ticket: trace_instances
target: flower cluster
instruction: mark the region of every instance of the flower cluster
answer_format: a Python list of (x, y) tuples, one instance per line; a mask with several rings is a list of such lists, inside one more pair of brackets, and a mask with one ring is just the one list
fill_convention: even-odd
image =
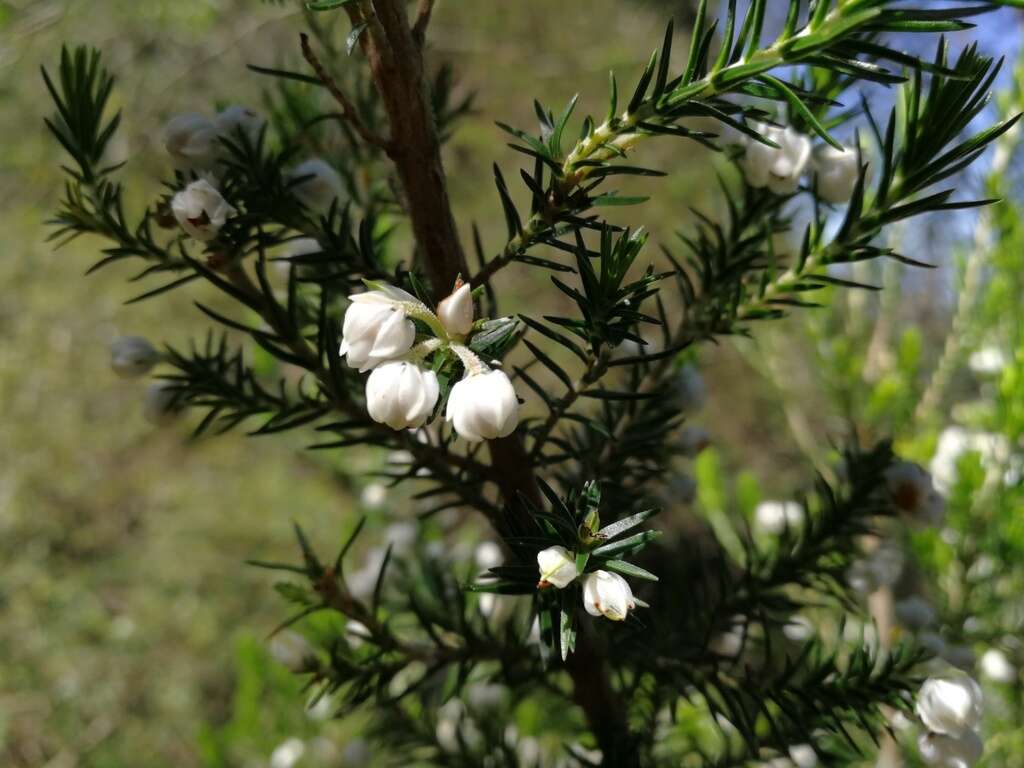
[[(597, 570), (582, 574), (581, 584), (584, 608), (592, 616), (603, 616), (614, 621), (621, 621), (626, 619), (630, 611), (636, 607), (636, 602), (628, 582), (620, 575), (604, 570)], [(555, 587), (563, 590), (579, 577), (576, 555), (561, 546), (552, 546), (537, 553), (537, 561), (540, 574), (538, 588)]]
[[(111, 353), (110, 364), (115, 373), (122, 378), (131, 379), (141, 378), (151, 371), (164, 357), (146, 338), (139, 336), (124, 336), (113, 340), (110, 349)], [(166, 382), (158, 381), (151, 384), (144, 395), (143, 406), (143, 413), (147, 421), (156, 426), (162, 425), (174, 419), (181, 412), (181, 406), (173, 389)]]
[[(370, 371), (366, 386), (367, 409), (371, 418), (396, 430), (422, 427), (432, 418), (442, 393), (437, 372), (461, 365), (465, 375), (448, 392), (445, 416), (458, 435), (470, 443), (506, 437), (516, 429), (519, 419), (519, 402), (510, 379), (503, 371), (491, 368), (464, 344), (474, 327), (473, 300), (470, 285), (459, 282), (452, 293), (439, 304), (436, 314), (414, 296), (394, 286), (383, 283), (368, 284), (371, 290), (350, 296), (351, 303), (344, 317), (340, 353), (352, 367), (362, 372)], [(432, 356), (433, 366), (425, 364)]]
[(944, 768), (970, 768), (982, 757), (983, 745), (977, 731), (983, 712), (983, 699), (981, 690), (976, 681), (962, 672), (946, 676), (929, 678), (922, 686), (917, 697), (916, 710), (918, 717), (928, 731), (919, 738), (919, 750), (926, 763)]

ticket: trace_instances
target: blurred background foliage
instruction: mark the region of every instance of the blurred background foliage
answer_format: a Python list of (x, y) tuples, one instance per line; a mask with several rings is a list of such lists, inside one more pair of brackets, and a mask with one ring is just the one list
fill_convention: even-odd
[[(182, 346), (209, 326), (184, 292), (129, 308), (122, 303), (137, 293), (117, 267), (83, 280), (97, 249), (86, 239), (54, 252), (42, 224), (60, 194), (59, 155), (40, 124), (48, 110), (37, 68), (54, 63), (61, 41), (96, 45), (120, 80), (115, 96), (126, 117), (117, 159), (127, 160), (127, 186), (151, 196), (166, 165), (159, 130), (169, 115), (237, 102), (268, 108), (245, 64), (295, 65), (300, 24), (295, 5), (238, 0), (8, 0), (0, 3), (0, 122), (0, 209), (6, 241), (0, 271), (0, 534), (0, 763), (20, 768), (90, 766), (270, 766), (359, 764), (358, 723), (331, 721), (329, 707), (299, 708), (299, 682), (272, 658), (264, 639), (284, 614), (263, 573), (244, 565), (245, 558), (291, 560), (293, 519), (317, 542), (338, 542), (364, 511), (379, 542), (406, 506), (350, 480), (382, 462), (371, 450), (330, 460), (304, 453), (302, 437), (247, 439), (242, 434), (191, 442), (184, 427), (156, 430), (142, 419), (142, 387), (116, 378), (108, 368), (107, 343), (128, 332)], [(944, 265), (924, 276), (889, 269), (856, 278), (889, 287), (883, 294), (837, 293), (829, 308), (770, 325), (754, 338), (703, 351), (700, 363), (709, 397), (700, 422), (716, 444), (695, 466), (705, 513), (727, 503), (751, 514), (761, 498), (786, 498), (804, 478), (807, 458), (829, 472), (835, 445), (856, 426), (863, 443), (893, 434), (901, 451), (932, 468), (950, 428), (962, 430), (948, 485), (951, 512), (946, 529), (913, 534), (916, 587), (940, 608), (944, 638), (982, 653), (994, 647), (1016, 660), (1017, 682), (998, 689), (989, 766), (1023, 766), (1022, 703), (1019, 596), (1024, 588), (1024, 495), (1013, 459), (1024, 431), (1024, 329), (1019, 307), (1024, 271), (1024, 234), (1014, 203), (1020, 183), (1012, 146), (1002, 173), (993, 176), (989, 161), (962, 182), (1012, 199), (988, 215), (945, 216), (899, 234), (914, 240), (923, 260)], [(432, 52), (456, 65), (462, 92), (476, 91), (475, 114), (463, 122), (446, 151), (452, 194), (464, 237), (475, 220), (493, 249), (505, 227), (492, 186), (491, 162), (520, 165), (492, 121), (531, 125), (533, 98), (558, 106), (578, 90), (584, 107), (599, 108), (610, 67), (628, 81), (645, 63), (634, 55), (660, 39), (666, 13), (675, 12), (685, 35), (690, 6), (653, 0), (592, 0), (560, 4), (555, 24), (549, 2), (523, 0), (513, 3), (441, 3), (431, 30)], [(653, 142), (643, 156), (673, 169), (641, 212), (656, 240), (667, 243), (701, 211), (720, 208), (712, 160), (698, 145)], [(1020, 12), (1004, 11), (983, 21), (987, 47), (1015, 58)], [(542, 314), (526, 270), (502, 274), (503, 304)], [(970, 368), (971, 355), (985, 349), (1000, 352), (1002, 365)], [(997, 457), (974, 437), (999, 435)]]

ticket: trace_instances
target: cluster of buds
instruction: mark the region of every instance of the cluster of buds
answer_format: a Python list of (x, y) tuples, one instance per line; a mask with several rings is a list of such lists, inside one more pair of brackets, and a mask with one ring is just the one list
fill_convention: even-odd
[(628, 582), (619, 574), (603, 570), (597, 570), (582, 574), (578, 571), (576, 555), (562, 546), (552, 546), (537, 553), (537, 560), (540, 576), (538, 588), (542, 589), (552, 587), (562, 590), (581, 577), (581, 584), (584, 608), (592, 616), (602, 616), (614, 621), (623, 621), (637, 605)]
[(832, 204), (843, 204), (849, 201), (857, 184), (860, 163), (858, 153), (855, 149), (825, 145), (814, 151), (810, 138), (789, 127), (781, 127), (764, 123), (755, 123), (752, 128), (775, 145), (770, 145), (742, 135), (736, 140), (745, 149), (741, 164), (749, 185), (758, 188), (766, 188), (776, 195), (793, 195), (799, 190), (801, 180), (807, 172), (811, 172), (815, 178), (817, 192), (820, 198)]
[[(138, 379), (149, 373), (164, 357), (146, 338), (139, 336), (123, 336), (114, 340), (110, 348), (111, 356), (110, 361), (111, 367), (119, 377), (129, 379)], [(181, 411), (175, 391), (165, 382), (158, 381), (151, 384), (145, 394), (143, 402), (143, 413), (146, 419), (155, 426), (162, 425), (174, 419)]]
[[(465, 374), (449, 391), (445, 416), (458, 435), (471, 443), (504, 437), (514, 432), (519, 420), (519, 402), (512, 384), (505, 372), (485, 364), (466, 344), (474, 326), (473, 300), (469, 284), (458, 281), (451, 295), (440, 303), (436, 314), (414, 296), (394, 286), (383, 283), (367, 283), (370, 290), (349, 297), (352, 303), (345, 313), (340, 352), (350, 366), (362, 372), (371, 371), (366, 386), (367, 409), (371, 418), (396, 430), (423, 427), (434, 414), (441, 392), (437, 372), (450, 365), (461, 366)], [(427, 333), (418, 332), (416, 320)], [(427, 358), (433, 358), (433, 366), (427, 366)]]
[(920, 737), (918, 744), (921, 755), (926, 763), (944, 768), (971, 768), (982, 756), (983, 744), (977, 732), (983, 713), (983, 699), (981, 689), (975, 680), (963, 673), (955, 673), (947, 676), (930, 678), (924, 682), (917, 696), (916, 711), (919, 719), (928, 731)]

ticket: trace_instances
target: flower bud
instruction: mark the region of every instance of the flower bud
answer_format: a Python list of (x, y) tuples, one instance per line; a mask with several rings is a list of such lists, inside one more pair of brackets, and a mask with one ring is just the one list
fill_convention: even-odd
[(422, 426), (431, 415), (439, 395), (439, 384), (436, 374), (432, 371), (422, 369), (414, 363), (403, 361), (386, 362), (374, 369), (367, 380), (366, 389), (367, 410), (371, 418), (396, 430), (418, 427)]
[(812, 746), (808, 744), (801, 744), (790, 747), (789, 752), (790, 759), (797, 768), (815, 768), (818, 764), (817, 754)]
[(407, 317), (401, 302), (405, 300), (415, 301), (414, 297), (389, 285), (386, 289), (371, 291), (349, 297), (352, 303), (345, 313), (340, 351), (350, 366), (364, 372), (373, 368), (385, 361), (403, 355), (410, 350), (415, 340), (415, 326)]
[(446, 420), (453, 422), (455, 430), (462, 438), (470, 442), (478, 442), (507, 436), (515, 430), (519, 419), (519, 405), (513, 385), (506, 374), (498, 369), (482, 373), (471, 373), (455, 384), (450, 393), (446, 411)]
[(454, 336), (465, 336), (471, 330), (474, 319), (474, 313), (471, 289), (469, 283), (464, 283), (438, 305), (437, 315), (448, 333)]
[(265, 123), (265, 119), (255, 111), (249, 108), (237, 104), (228, 107), (219, 113), (214, 120), (215, 125), (219, 135), (236, 140), (239, 133), (243, 133), (251, 143), (255, 144), (262, 128)]
[(957, 737), (976, 728), (980, 722), (983, 711), (983, 702), (981, 689), (971, 677), (962, 673), (956, 673), (943, 677), (933, 677), (926, 680), (917, 695), (916, 712), (923, 723), (931, 732)]
[(165, 126), (163, 132), (164, 145), (175, 167), (184, 171), (194, 170), (199, 171), (209, 169), (215, 164), (219, 149), (217, 141), (218, 131), (217, 126), (209, 118), (197, 113), (188, 113), (175, 116)]
[(983, 654), (980, 660), (981, 674), (997, 683), (1007, 684), (1016, 682), (1018, 678), (1018, 671), (1003, 651), (995, 648), (991, 648)]
[(926, 764), (937, 766), (941, 768), (972, 768), (982, 756), (985, 747), (979, 736), (973, 731), (967, 731), (957, 737), (933, 733), (923, 734), (919, 737), (918, 746), (922, 758)]
[(161, 358), (160, 354), (146, 338), (138, 336), (124, 336), (116, 339), (111, 345), (111, 366), (117, 375), (123, 378), (138, 378), (148, 373)]
[(934, 624), (938, 618), (936, 609), (925, 599), (919, 595), (914, 595), (896, 602), (894, 608), (895, 615), (900, 624), (910, 630), (917, 631)]
[(143, 413), (146, 420), (155, 426), (161, 426), (170, 422), (179, 414), (182, 409), (181, 405), (177, 402), (177, 393), (170, 383), (161, 381), (150, 385), (145, 394), (143, 404)]
[(572, 582), (578, 574), (575, 555), (562, 546), (552, 546), (537, 553), (537, 561), (540, 573), (538, 588), (542, 589), (551, 586), (562, 589)]
[(778, 195), (793, 195), (799, 188), (800, 180), (809, 162), (812, 150), (810, 139), (789, 127), (783, 128), (765, 124), (758, 124), (753, 127), (762, 135), (777, 144), (778, 148), (769, 146), (759, 141), (752, 139), (748, 142), (742, 164), (748, 183), (752, 186), (758, 188), (768, 187), (771, 192)]
[(701, 427), (691, 425), (687, 425), (680, 430), (676, 444), (681, 454), (686, 457), (691, 458), (695, 457), (712, 445), (712, 441), (709, 432), (705, 429)]
[(754, 513), (755, 521), (758, 528), (766, 533), (774, 535), (782, 535), (786, 530), (795, 531), (803, 525), (806, 515), (801, 505), (793, 501), (765, 501), (758, 504)]
[(583, 578), (583, 593), (585, 610), (592, 616), (602, 616), (615, 621), (622, 621), (636, 605), (630, 586), (620, 575), (602, 570), (598, 570), (587, 574)]
[(183, 190), (174, 195), (171, 204), (172, 210), (178, 222), (189, 235), (199, 241), (207, 242), (215, 239), (228, 219), (238, 214), (237, 210), (227, 203), (218, 190), (207, 179), (201, 179), (191, 183)]
[(335, 199), (340, 199), (343, 193), (342, 179), (336, 170), (321, 158), (312, 158), (301, 163), (288, 172), (291, 180), (291, 191), (302, 204), (314, 211), (325, 211), (330, 208)]
[(944, 514), (944, 501), (933, 485), (931, 475), (917, 464), (907, 461), (899, 461), (890, 466), (885, 473), (886, 486), (892, 503), (899, 509), (918, 520), (932, 524), (940, 523)]
[(269, 764), (270, 768), (294, 768), (299, 762), (306, 751), (306, 745), (300, 738), (292, 737), (287, 739), (276, 747), (272, 752), (269, 759)]
[(844, 204), (850, 201), (858, 180), (860, 170), (857, 150), (846, 148), (840, 150), (828, 144), (817, 149), (814, 160), (814, 167), (818, 196), (831, 204)]

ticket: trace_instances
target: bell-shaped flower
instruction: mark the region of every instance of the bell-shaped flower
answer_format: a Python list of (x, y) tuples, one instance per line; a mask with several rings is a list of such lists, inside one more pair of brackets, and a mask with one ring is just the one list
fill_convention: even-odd
[(123, 378), (138, 378), (149, 372), (162, 358), (161, 354), (146, 338), (138, 336), (124, 336), (116, 339), (111, 345), (111, 366), (117, 375)]
[(917, 695), (916, 710), (918, 716), (930, 732), (958, 737), (974, 729), (979, 725), (983, 712), (983, 696), (979, 686), (969, 675), (962, 673), (954, 673), (947, 676), (927, 678)]
[(175, 217), (183, 229), (192, 237), (200, 241), (207, 242), (215, 239), (228, 219), (238, 214), (237, 210), (228, 203), (214, 186), (207, 179), (200, 179), (191, 183), (183, 190), (174, 195), (171, 202), (171, 207)]
[(255, 143), (265, 122), (264, 118), (257, 112), (247, 107), (238, 104), (227, 107), (217, 115), (214, 122), (219, 135), (229, 138), (237, 138), (239, 133), (244, 134), (251, 143)]
[(918, 746), (921, 757), (927, 765), (937, 766), (941, 768), (971, 768), (981, 759), (984, 749), (983, 743), (975, 731), (967, 731), (959, 736), (954, 736), (932, 733), (923, 734), (919, 737)]
[(396, 430), (423, 426), (432, 413), (439, 395), (439, 382), (434, 371), (421, 369), (416, 363), (404, 361), (393, 361), (384, 363), (375, 368), (367, 380), (366, 389), (367, 410), (371, 418)]
[(393, 286), (385, 286), (378, 290), (369, 291), (348, 297), (352, 303), (346, 311), (343, 324), (340, 354), (345, 357), (350, 367), (357, 368), (362, 372), (372, 369), (381, 363), (401, 356), (410, 350), (415, 340), (415, 327), (406, 314), (406, 303), (419, 303), (413, 296)]
[(219, 154), (218, 129), (215, 123), (204, 115), (196, 113), (185, 113), (173, 117), (163, 128), (163, 141), (175, 167), (184, 171), (193, 170), (197, 171), (208, 170), (215, 164)]
[(754, 127), (762, 135), (779, 146), (773, 147), (753, 139), (748, 142), (742, 162), (742, 166), (749, 184), (757, 188), (767, 187), (773, 193), (779, 195), (793, 195), (799, 188), (800, 181), (810, 161), (812, 146), (809, 138), (795, 131), (791, 127), (782, 128), (765, 124), (759, 124)]
[(469, 442), (477, 442), (509, 436), (516, 429), (519, 419), (519, 404), (513, 385), (506, 374), (498, 369), (484, 372), (470, 373), (454, 385), (449, 395), (445, 419), (452, 422), (458, 435)]
[(992, 647), (981, 656), (979, 667), (982, 675), (995, 682), (1006, 684), (1017, 682), (1018, 677), (1018, 670), (1003, 651)]
[(447, 332), (455, 336), (465, 336), (471, 330), (474, 319), (474, 310), (471, 289), (469, 283), (464, 283), (438, 305), (437, 315)]
[(593, 616), (602, 616), (615, 621), (622, 621), (636, 605), (631, 588), (624, 578), (615, 573), (602, 570), (598, 570), (584, 575), (582, 584), (585, 611)]
[(858, 152), (849, 148), (838, 149), (830, 145), (824, 145), (816, 151), (813, 163), (818, 195), (827, 202), (834, 204), (844, 204), (850, 201), (858, 180), (860, 170)]
[(143, 403), (143, 414), (147, 421), (155, 426), (162, 426), (172, 421), (178, 416), (182, 409), (178, 401), (178, 392), (167, 382), (160, 381), (152, 384), (145, 392)]
[(569, 585), (578, 575), (575, 555), (562, 546), (552, 546), (538, 552), (537, 561), (540, 574), (540, 578), (537, 587), (543, 589), (552, 586), (562, 589)]
[(931, 475), (919, 465), (908, 461), (901, 461), (893, 464), (885, 472), (886, 485), (890, 499), (895, 506), (916, 520), (932, 524), (941, 523), (945, 510), (945, 502), (934, 486)]
[(806, 518), (806, 514), (802, 506), (794, 501), (774, 501), (768, 500), (758, 504), (754, 512), (755, 523), (760, 530), (772, 535), (780, 535), (787, 531), (795, 531), (802, 527)]
[(308, 208), (314, 211), (325, 211), (330, 208), (335, 199), (341, 199), (343, 192), (343, 185), (341, 177), (335, 169), (321, 158), (313, 158), (303, 162), (291, 169), (289, 176), (292, 181), (291, 190), (295, 197)]

